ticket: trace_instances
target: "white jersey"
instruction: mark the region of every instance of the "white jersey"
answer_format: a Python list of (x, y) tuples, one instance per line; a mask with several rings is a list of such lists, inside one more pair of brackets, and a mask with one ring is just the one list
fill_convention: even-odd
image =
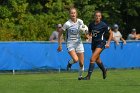
[(70, 51), (74, 50), (77, 52), (75, 53), (80, 53), (84, 52), (84, 49), (83, 44), (81, 40), (80, 31), (79, 29), (80, 25), (83, 25), (83, 21), (81, 19), (77, 19), (77, 22), (74, 23), (70, 18), (63, 26), (62, 28), (65, 32), (66, 30), (66, 40), (67, 44), (66, 42), (67, 46), (67, 50)]
[(77, 19), (77, 23), (76, 21), (75, 23), (70, 19), (64, 24), (62, 29), (65, 31), (67, 31), (66, 34), (66, 38), (67, 42), (71, 41), (75, 41), (78, 42), (79, 41), (80, 43), (81, 40), (79, 27), (81, 26), (79, 25), (83, 25), (83, 21), (81, 19)]

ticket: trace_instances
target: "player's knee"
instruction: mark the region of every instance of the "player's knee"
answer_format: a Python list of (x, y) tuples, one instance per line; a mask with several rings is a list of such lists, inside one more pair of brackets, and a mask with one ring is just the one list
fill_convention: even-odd
[(92, 57), (90, 60), (90, 63), (94, 63), (95, 61), (94, 57), (93, 59)]
[(76, 58), (72, 60), (75, 62), (75, 63), (79, 61), (78, 58)]
[(101, 60), (96, 60), (96, 63), (101, 63)]

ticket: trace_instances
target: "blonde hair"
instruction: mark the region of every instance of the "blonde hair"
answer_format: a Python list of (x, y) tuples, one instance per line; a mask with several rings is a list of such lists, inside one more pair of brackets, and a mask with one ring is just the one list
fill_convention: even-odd
[(70, 7), (69, 12), (72, 10), (76, 10), (77, 12), (77, 8), (73, 7)]

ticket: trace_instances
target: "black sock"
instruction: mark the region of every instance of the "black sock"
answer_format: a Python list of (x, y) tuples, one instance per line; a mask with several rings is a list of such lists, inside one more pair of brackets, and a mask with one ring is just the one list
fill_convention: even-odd
[(90, 78), (91, 75), (94, 69), (95, 64), (94, 63), (90, 63), (88, 71), (88, 75), (86, 75)]
[(101, 72), (105, 72), (105, 68), (102, 62), (101, 63), (97, 63), (98, 67), (103, 71)]

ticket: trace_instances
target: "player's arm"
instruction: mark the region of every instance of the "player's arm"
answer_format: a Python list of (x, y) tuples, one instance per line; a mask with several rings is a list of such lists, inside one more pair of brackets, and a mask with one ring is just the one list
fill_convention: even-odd
[(87, 32), (89, 33), (85, 33), (85, 38), (88, 39), (91, 37), (92, 37), (92, 30), (90, 26), (90, 25), (89, 23), (88, 30)]
[(58, 49), (56, 49), (60, 52), (62, 49), (62, 39), (63, 31), (62, 28), (58, 35)]
[(113, 35), (113, 33), (110, 28), (109, 33), (109, 37), (107, 42), (105, 46), (107, 47), (105, 48), (109, 48), (110, 47), (110, 43), (112, 39)]
[(85, 33), (85, 39), (89, 39), (90, 37), (91, 35), (92, 37), (92, 34), (88, 32), (89, 33)]

